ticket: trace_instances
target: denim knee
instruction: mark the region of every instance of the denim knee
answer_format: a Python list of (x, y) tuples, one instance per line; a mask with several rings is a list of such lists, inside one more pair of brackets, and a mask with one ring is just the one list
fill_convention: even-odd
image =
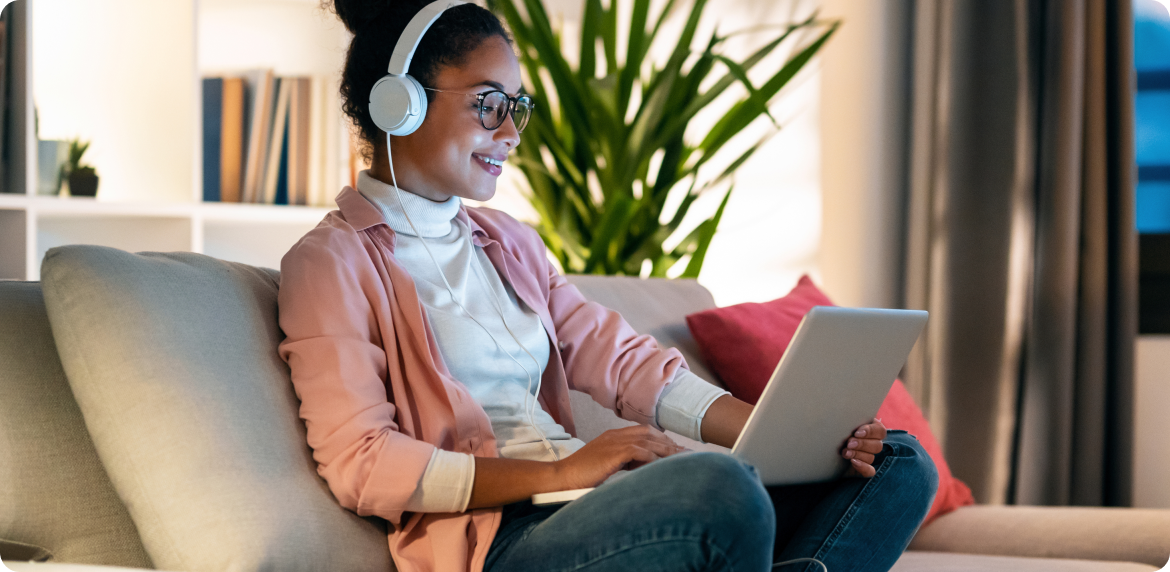
[(729, 533), (734, 536), (751, 537), (753, 542), (774, 541), (775, 513), (768, 495), (753, 467), (728, 455), (709, 452), (697, 452), (681, 455), (675, 460), (673, 470), (679, 477), (681, 487), (676, 491), (680, 496), (684, 495), (695, 502), (678, 502), (678, 509), (692, 512), (689, 518), (706, 522), (712, 530)]
[(898, 459), (896, 471), (898, 480), (902, 485), (904, 500), (909, 502), (915, 499), (924, 507), (923, 514), (927, 512), (937, 492), (939, 480), (938, 471), (934, 462), (918, 440), (913, 435), (901, 430), (890, 430), (885, 441), (884, 454)]

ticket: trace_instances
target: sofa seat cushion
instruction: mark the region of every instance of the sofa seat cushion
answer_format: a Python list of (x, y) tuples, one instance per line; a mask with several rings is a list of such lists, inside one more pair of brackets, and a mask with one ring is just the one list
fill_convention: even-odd
[(1165, 566), (1170, 555), (1170, 509), (1001, 506), (977, 506), (961, 508), (941, 517), (921, 529), (909, 547), (913, 550), (1050, 558), (1058, 558), (1137, 562), (1158, 567)]
[(100, 458), (138, 528), (144, 547), (160, 569), (246, 571), (269, 570), (392, 570), (384, 520), (364, 519), (340, 506), (316, 471), (287, 367), (276, 351), (282, 336), (277, 320), (277, 272), (190, 253), (130, 253), (97, 246), (72, 246), (50, 249), (41, 268), (46, 306), (64, 368)]
[(896, 564), (890, 572), (1153, 572), (1158, 569), (1150, 565), (1130, 562), (1081, 560), (1046, 558), (1011, 557), (933, 552), (907, 551)]
[(12, 560), (44, 560), (150, 568), (151, 564), (128, 512), (117, 495), (91, 441), (61, 365), (50, 329), (40, 283), (0, 281), (0, 557)]

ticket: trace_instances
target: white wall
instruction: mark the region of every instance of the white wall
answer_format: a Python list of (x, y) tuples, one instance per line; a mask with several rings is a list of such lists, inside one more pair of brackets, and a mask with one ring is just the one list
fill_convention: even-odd
[(1135, 394), (1134, 506), (1150, 508), (1170, 508), (1170, 448), (1167, 444), (1166, 423), (1170, 416), (1170, 335), (1138, 336), (1136, 351)]
[(905, 134), (907, 84), (904, 79), (910, 18), (908, 0), (823, 0), (823, 16), (843, 20), (844, 24), (824, 53), (821, 98), (821, 112), (823, 224), (820, 264), (826, 292), (836, 303), (849, 306), (894, 307), (901, 298), (900, 272), (903, 262), (901, 255)]
[(85, 138), (93, 141), (85, 160), (96, 167), (100, 179), (99, 200), (191, 201), (194, 178), (197, 106), (194, 66), (194, 0), (34, 0), (33, 4), (33, 82), (42, 139)]
[(203, 73), (232, 72), (254, 68), (273, 68), (277, 75), (334, 75), (339, 80), (349, 40), (348, 32), (334, 13), (325, 9), (315, 0), (199, 0), (198, 67)]

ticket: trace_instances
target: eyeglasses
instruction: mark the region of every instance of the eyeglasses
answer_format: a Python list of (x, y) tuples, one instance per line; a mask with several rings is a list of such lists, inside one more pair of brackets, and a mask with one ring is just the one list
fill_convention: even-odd
[(508, 96), (503, 90), (493, 90), (480, 93), (472, 93), (458, 92), (425, 87), (424, 89), (437, 92), (459, 94), (476, 97), (479, 103), (479, 115), (481, 124), (485, 129), (494, 130), (501, 126), (510, 112), (518, 133), (523, 131), (531, 116), (534, 103), (529, 95), (523, 94), (514, 97)]

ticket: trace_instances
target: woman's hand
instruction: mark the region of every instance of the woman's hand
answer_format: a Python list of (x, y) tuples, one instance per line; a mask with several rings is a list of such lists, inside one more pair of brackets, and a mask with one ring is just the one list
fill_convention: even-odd
[(871, 423), (860, 426), (855, 431), (847, 440), (841, 452), (842, 457), (850, 461), (850, 467), (846, 474), (848, 476), (872, 477), (877, 473), (872, 464), (876, 454), (881, 452), (883, 445), (883, 440), (887, 434), (887, 429), (879, 419), (875, 418)]
[(558, 488), (564, 490), (595, 487), (619, 470), (641, 466), (684, 450), (662, 432), (649, 426), (639, 425), (605, 432), (568, 457), (554, 463)]

